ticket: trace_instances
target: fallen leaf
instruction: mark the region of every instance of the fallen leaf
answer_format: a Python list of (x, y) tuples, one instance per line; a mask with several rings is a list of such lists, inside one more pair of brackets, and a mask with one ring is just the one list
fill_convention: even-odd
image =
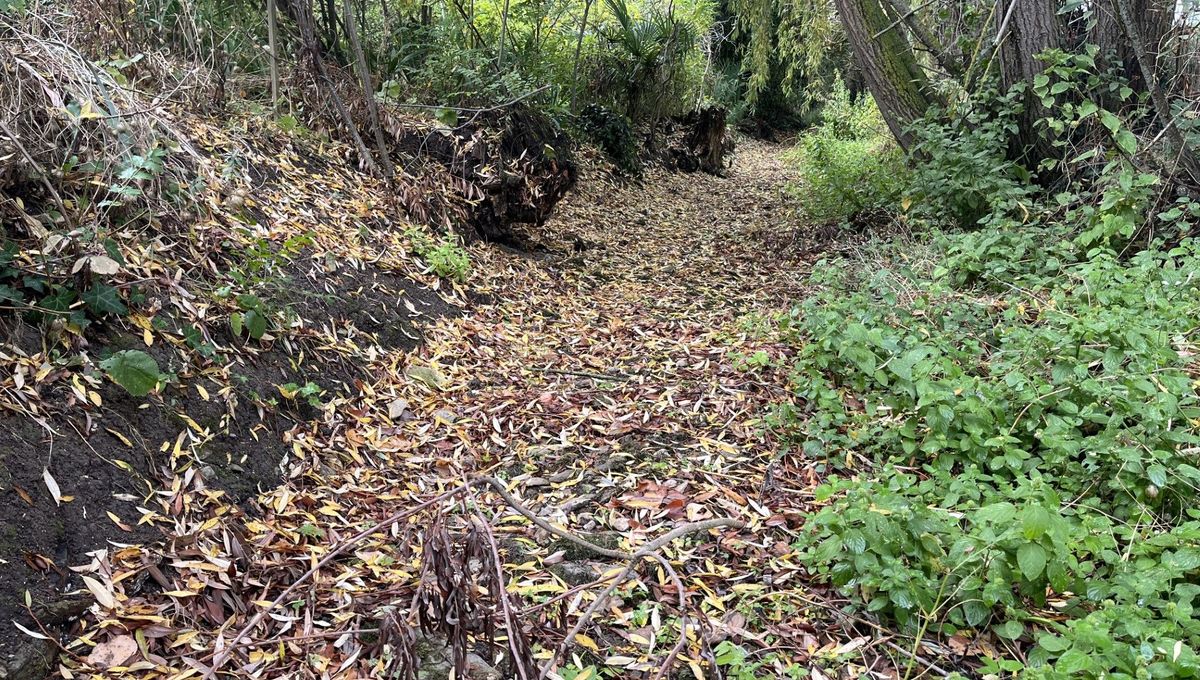
[(48, 468), (43, 468), (43, 479), (45, 484), (56, 504), (61, 506), (62, 496), (59, 486), (54, 478), (51, 474)]
[(116, 601), (114, 596), (108, 589), (95, 579), (88, 576), (81, 576), (85, 585), (101, 605), (107, 608), (112, 609), (116, 607)]
[(138, 645), (133, 635), (120, 635), (97, 645), (88, 655), (86, 660), (89, 665), (101, 669), (105, 669), (125, 665), (138, 651)]

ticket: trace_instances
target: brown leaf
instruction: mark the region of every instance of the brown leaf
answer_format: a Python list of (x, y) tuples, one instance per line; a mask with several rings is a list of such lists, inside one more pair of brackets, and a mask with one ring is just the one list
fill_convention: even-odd
[(125, 665), (138, 651), (138, 645), (133, 635), (120, 635), (97, 645), (89, 654), (86, 660), (88, 664), (96, 668), (105, 669)]

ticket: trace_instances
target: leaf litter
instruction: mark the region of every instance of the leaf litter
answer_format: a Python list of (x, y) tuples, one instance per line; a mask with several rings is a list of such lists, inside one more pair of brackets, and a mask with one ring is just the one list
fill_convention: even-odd
[[(786, 174), (771, 145), (747, 142), (728, 178), (651, 171), (642, 186), (618, 181), (593, 158), (580, 185), (545, 226), (530, 229), (528, 240), (551, 255), (534, 257), (480, 242), (470, 247), (474, 276), (465, 288), (430, 279), (401, 241), (358, 239), (345, 221), (370, 220), (380, 189), (287, 165), (318, 207), (266, 187), (246, 204), (279, 212), (261, 235), (277, 243), (305, 233), (312, 262), (373, 260), (438, 288), (468, 313), (429, 320), (420, 348), (384, 347), (330, 323), (279, 328), (272, 342), (349, 359), (359, 370), (313, 416), (287, 431), (283, 484), (259, 496), (250, 512), (235, 504), (189, 461), (206, 428), (190, 428), (163, 446), (173, 474), (139, 505), (140, 523), (159, 527), (169, 538), (156, 544), (113, 544), (77, 567), (95, 601), (62, 658), (62, 677), (186, 678), (230, 674), (240, 677), (415, 677), (418, 664), (472, 677), (559, 677), (569, 667), (603, 669), (622, 677), (657, 677), (677, 666), (697, 677), (717, 677), (715, 648), (727, 639), (768, 659), (770, 674), (811, 667), (861, 648), (825, 620), (826, 595), (812, 591), (792, 545), (822, 471), (791, 451), (771, 428), (772, 408), (791, 402), (786, 365), (790, 350), (768, 321), (802, 295), (813, 257), (781, 191)], [(640, 564), (620, 560), (691, 524), (705, 527), (658, 547)], [(211, 393), (229, 384), (228, 376), (212, 370)], [(331, 191), (345, 198), (340, 206), (316, 198)], [(501, 489), (469, 480), (500, 479)]]

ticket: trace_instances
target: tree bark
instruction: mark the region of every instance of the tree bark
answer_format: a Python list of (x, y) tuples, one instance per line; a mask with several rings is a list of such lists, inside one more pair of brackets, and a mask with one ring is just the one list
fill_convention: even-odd
[(1139, 30), (1140, 18), (1134, 14), (1131, 0), (1113, 0), (1118, 12), (1118, 17), (1140, 70), (1145, 87), (1149, 94), (1167, 137), (1176, 148), (1180, 164), (1194, 184), (1200, 173), (1193, 150), (1177, 127), (1165, 94), (1158, 84), (1153, 65), (1157, 55), (1157, 49), (1153, 54), (1147, 49), (1148, 43)]
[(1028, 88), (1024, 97), (1024, 106), (1018, 121), (1019, 129), (1013, 140), (1010, 156), (1032, 166), (1046, 158), (1056, 158), (1060, 153), (1052, 145), (1048, 137), (1039, 133), (1036, 123), (1048, 113), (1032, 90), (1033, 79), (1044, 70), (1044, 64), (1035, 57), (1043, 51), (1056, 48), (1065, 48), (1065, 26), (1058, 14), (1059, 0), (1000, 0), (998, 15), (1008, 17), (1006, 33), (998, 36), (1001, 86), (1006, 91), (1018, 83), (1025, 83)]
[[(1129, 81), (1130, 87), (1137, 91), (1144, 91), (1147, 85), (1132, 45), (1127, 39), (1121, 23), (1119, 5), (1113, 0), (1098, 2), (1094, 11), (1095, 25), (1088, 37), (1088, 41), (1101, 47), (1100, 58)], [(1163, 80), (1159, 75), (1162, 64), (1158, 58), (1165, 50), (1174, 20), (1174, 3), (1170, 0), (1128, 0), (1129, 9), (1134, 22), (1134, 27), (1142, 38), (1142, 48), (1148, 61), (1146, 65), (1159, 81)], [(1114, 107), (1118, 102), (1103, 102)]]
[(887, 30), (891, 22), (880, 0), (835, 0), (835, 4), (847, 37), (853, 48), (855, 60), (890, 130), (904, 149), (910, 148), (913, 140), (907, 129), (910, 124), (922, 117), (930, 106), (945, 104), (931, 87), (925, 73), (918, 64), (914, 53), (904, 34), (895, 30)]

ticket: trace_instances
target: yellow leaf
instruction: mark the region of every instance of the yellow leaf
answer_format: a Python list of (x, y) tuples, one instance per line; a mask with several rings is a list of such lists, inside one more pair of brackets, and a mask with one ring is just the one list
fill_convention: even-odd
[(582, 646), (594, 652), (599, 653), (599, 648), (596, 642), (590, 637), (581, 633), (575, 636), (575, 641)]

